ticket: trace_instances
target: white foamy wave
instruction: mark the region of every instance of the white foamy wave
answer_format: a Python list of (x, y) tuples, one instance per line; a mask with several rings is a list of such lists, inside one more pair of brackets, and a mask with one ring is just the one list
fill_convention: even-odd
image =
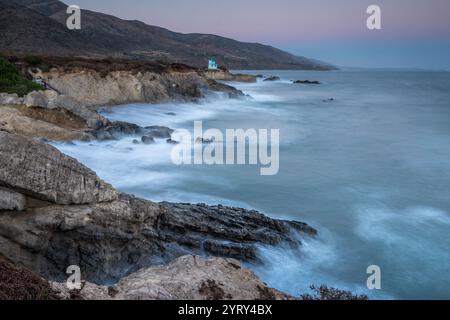
[(301, 237), (302, 246), (297, 249), (282, 247), (259, 246), (259, 254), (263, 261), (262, 265), (247, 264), (247, 266), (256, 272), (258, 276), (270, 286), (295, 296), (307, 293), (311, 293), (310, 286), (313, 285), (319, 286), (324, 284), (331, 287), (350, 291), (355, 294), (364, 294), (374, 298), (379, 298), (390, 299), (393, 297), (385, 293), (373, 292), (367, 289), (364, 280), (358, 283), (354, 281), (347, 281), (340, 279), (340, 274), (348, 265), (345, 257), (341, 255), (340, 244), (337, 238), (330, 233), (325, 228), (320, 228), (321, 233), (319, 238)]

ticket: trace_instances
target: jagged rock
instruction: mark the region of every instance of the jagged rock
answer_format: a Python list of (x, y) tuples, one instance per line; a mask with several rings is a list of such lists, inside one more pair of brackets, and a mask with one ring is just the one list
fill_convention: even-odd
[(124, 104), (138, 102), (149, 102), (153, 103), (167, 101), (175, 99), (190, 100), (202, 97), (210, 90), (237, 95), (241, 92), (232, 87), (226, 86), (209, 79), (192, 69), (183, 71), (171, 70), (162, 73), (152, 72), (139, 72), (123, 70), (116, 71), (112, 70), (104, 74), (88, 68), (69, 71), (55, 68), (48, 72), (40, 75), (46, 82), (65, 96), (81, 102), (83, 106), (99, 106)]
[(51, 109), (62, 108), (69, 111), (85, 120), (88, 127), (92, 129), (98, 129), (108, 124), (108, 120), (96, 112), (87, 108), (83, 103), (67, 95), (62, 95), (52, 90), (46, 90), (44, 91), (34, 91), (28, 94), (24, 99), (24, 103), (29, 107), (39, 107), (47, 109)]
[(17, 264), (22, 265), (47, 278), (60, 281), (67, 278), (65, 271), (69, 265), (80, 265), (85, 280), (101, 284), (116, 281), (140, 269), (163, 264), (187, 254), (203, 255), (209, 254), (249, 261), (259, 262), (257, 246), (262, 245), (285, 245), (291, 248), (298, 248), (301, 244), (297, 234), (314, 235), (314, 229), (301, 223), (271, 219), (255, 211), (229, 207), (185, 204), (155, 203), (124, 194), (117, 195), (116, 191), (102, 181), (91, 171), (73, 159), (62, 154), (56, 149), (46, 144), (0, 131), (0, 184), (27, 195), (27, 207), (23, 212), (5, 211), (0, 215), (0, 255)]
[(70, 265), (79, 265), (86, 280), (100, 284), (118, 280), (131, 273), (146, 267), (167, 263), (178, 257), (188, 254), (202, 255), (206, 253), (226, 257), (231, 257), (246, 261), (259, 261), (257, 245), (287, 245), (294, 248), (301, 245), (290, 222), (271, 219), (255, 211), (217, 206), (163, 203), (159, 204), (122, 194), (119, 200), (91, 205), (54, 205), (43, 203), (29, 207), (23, 214), (19, 215), (12, 212), (6, 212), (0, 215), (0, 254), (15, 262), (27, 267), (47, 278), (60, 281), (66, 278), (65, 270)]
[(37, 137), (52, 140), (66, 141), (75, 140), (81, 140), (86, 141), (94, 139), (94, 136), (85, 131), (86, 127), (84, 120), (75, 116), (68, 111), (61, 109), (55, 109), (49, 110), (41, 108), (18, 106), (2, 106), (0, 109), (0, 130), (6, 131), (11, 133), (15, 133), (29, 137)]
[(276, 76), (273, 76), (269, 77), (263, 80), (266, 81), (277, 81), (281, 80), (280, 77)]
[(316, 85), (321, 84), (319, 81), (313, 80), (314, 81), (308, 80), (297, 80), (292, 83), (297, 84), (314, 84)]
[(256, 78), (254, 75), (244, 74), (233, 74), (231, 73), (227, 70), (217, 69), (219, 70), (208, 70), (203, 72), (204, 76), (210, 79), (222, 81), (230, 81), (241, 82), (252, 83), (256, 82)]
[(24, 99), (24, 104), (29, 107), (39, 107), (51, 109), (56, 108), (57, 106), (55, 102), (56, 98), (58, 97), (58, 93), (52, 90), (44, 90), (42, 91), (34, 91), (27, 94)]
[[(207, 259), (197, 256), (186, 255), (179, 258), (165, 266), (158, 266), (140, 270), (122, 279), (115, 285), (110, 287), (96, 285), (92, 283), (86, 282), (78, 294), (85, 300), (283, 300), (292, 299), (292, 297), (268, 287), (252, 271), (242, 268), (238, 260), (212, 257)], [(53, 288), (60, 292), (61, 299), (70, 299), (70, 293), (64, 283), (52, 283)]]
[(203, 137), (199, 137), (196, 139), (196, 143), (210, 144), (214, 142), (215, 140), (213, 138), (209, 139), (201, 138)]
[(168, 144), (172, 144), (175, 145), (181, 143), (179, 142), (171, 139), (167, 139), (166, 141)]
[(108, 121), (107, 124), (102, 126), (98, 129), (94, 131), (94, 133), (98, 140), (111, 140), (119, 136), (124, 134), (131, 135), (142, 133), (144, 131), (143, 128), (135, 124), (130, 123), (121, 121), (116, 121), (112, 122)]
[(23, 98), (18, 98), (20, 97), (16, 94), (0, 93), (0, 105), (19, 105), (23, 103)]
[(104, 182), (92, 171), (84, 166), (74, 159), (64, 155), (52, 146), (5, 132), (0, 132), (0, 184), (8, 187), (35, 198), (59, 204), (86, 204), (113, 200), (117, 198), (117, 192), (109, 185)]
[(151, 144), (155, 142), (154, 138), (149, 136), (142, 136), (141, 138), (141, 142), (145, 144)]
[(146, 135), (154, 138), (163, 139), (169, 139), (171, 138), (171, 134), (175, 131), (172, 129), (167, 127), (161, 126), (148, 126), (144, 128), (146, 129)]
[(26, 205), (26, 197), (21, 194), (16, 192), (12, 190), (1, 187), (0, 188), (0, 210), (14, 210), (21, 211), (25, 209)]

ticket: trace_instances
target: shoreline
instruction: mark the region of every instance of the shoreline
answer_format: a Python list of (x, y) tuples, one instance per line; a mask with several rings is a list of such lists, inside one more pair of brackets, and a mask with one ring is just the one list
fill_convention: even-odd
[[(27, 267), (51, 280), (64, 280), (65, 264), (80, 264), (88, 281), (93, 281), (85, 292), (85, 298), (99, 298), (103, 296), (94, 283), (123, 282), (124, 277), (140, 269), (168, 263), (187, 254), (203, 256), (217, 256), (219, 260), (201, 262), (204, 266), (213, 264), (209, 272), (201, 271), (205, 279), (200, 283), (190, 283), (189, 298), (208, 298), (207, 294), (201, 295), (203, 284), (214, 282), (222, 277), (219, 265), (240, 265), (236, 260), (224, 260), (220, 257), (259, 262), (255, 244), (274, 246), (282, 244), (301, 248), (301, 243), (294, 234), (299, 233), (314, 237), (318, 232), (304, 223), (278, 220), (269, 218), (256, 211), (229, 207), (186, 204), (155, 203), (117, 192), (109, 185), (102, 182), (95, 173), (46, 143), (51, 136), (40, 137), (44, 141), (34, 141), (24, 137), (37, 138), (41, 133), (56, 131), (55, 127), (62, 128), (61, 134), (53, 137), (73, 140), (74, 136), (67, 135), (69, 130), (86, 133), (85, 140), (96, 139), (114, 139), (114, 134), (146, 134), (152, 133), (171, 135), (167, 127), (145, 128), (129, 123), (109, 121), (68, 94), (46, 92), (33, 92), (23, 99), (10, 95), (1, 97), (9, 104), (0, 108), (9, 118), (0, 125), (0, 136), (3, 141), (0, 154), (2, 167), (7, 168), (9, 163), (22, 163), (3, 171), (0, 179), (1, 191), (8, 201), (2, 204), (0, 222), (1, 257)], [(238, 271), (235, 281), (226, 284), (223, 298), (257, 299), (260, 293), (260, 298), (287, 299), (291, 297), (268, 288), (249, 270), (232, 267)], [(203, 88), (199, 91), (192, 87), (187, 91), (183, 91), (185, 96), (197, 98), (205, 95), (207, 90), (224, 92), (232, 98), (243, 94), (232, 87), (199, 77), (197, 73), (194, 77), (201, 80), (194, 85)], [(54, 70), (46, 79), (62, 93), (65, 89), (55, 83), (56, 79), (67, 84), (67, 80), (85, 76), (85, 72), (79, 70), (74, 74), (59, 73)], [(244, 275), (256, 280), (256, 284), (242, 296), (237, 294), (240, 285), (246, 285), (252, 281), (241, 283)], [(38, 159), (51, 161), (45, 165), (51, 170), (40, 178), (30, 175), (40, 167)], [(123, 299), (136, 298), (133, 294), (134, 284), (121, 289)], [(150, 286), (144, 298), (165, 298), (158, 295), (154, 296), (154, 287)], [(122, 238), (126, 247), (113, 245), (115, 239)], [(140, 285), (149, 286), (148, 279), (141, 279)], [(168, 297), (179, 298), (175, 292), (169, 292)], [(45, 239), (34, 239), (35, 231)], [(130, 74), (126, 73), (119, 76), (129, 79)], [(102, 243), (104, 249), (98, 251), (97, 245)], [(137, 242), (146, 243), (145, 247), (137, 246)], [(29, 123), (41, 124), (34, 129)], [(63, 172), (64, 179), (57, 177)], [(95, 259), (94, 268), (89, 267)], [(185, 76), (177, 81), (186, 81)], [(125, 236), (129, 231), (133, 236)], [(79, 178), (83, 183), (80, 189)], [(15, 172), (11, 177), (8, 172)]]

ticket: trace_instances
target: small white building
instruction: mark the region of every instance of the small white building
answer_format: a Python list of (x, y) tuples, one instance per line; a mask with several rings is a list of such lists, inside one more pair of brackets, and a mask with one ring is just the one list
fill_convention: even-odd
[(215, 58), (209, 58), (208, 61), (208, 70), (218, 70), (218, 66), (217, 62)]

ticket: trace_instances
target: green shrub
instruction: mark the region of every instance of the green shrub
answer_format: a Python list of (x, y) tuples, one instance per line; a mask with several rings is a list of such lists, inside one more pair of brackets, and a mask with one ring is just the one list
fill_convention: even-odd
[(23, 96), (34, 90), (42, 90), (41, 86), (27, 79), (20, 75), (15, 66), (4, 59), (0, 57), (0, 92), (12, 93), (16, 93), (20, 96)]
[(33, 67), (37, 67), (42, 64), (42, 59), (38, 57), (30, 55), (26, 55), (28, 56), (25, 56), (24, 61), (29, 65)]

